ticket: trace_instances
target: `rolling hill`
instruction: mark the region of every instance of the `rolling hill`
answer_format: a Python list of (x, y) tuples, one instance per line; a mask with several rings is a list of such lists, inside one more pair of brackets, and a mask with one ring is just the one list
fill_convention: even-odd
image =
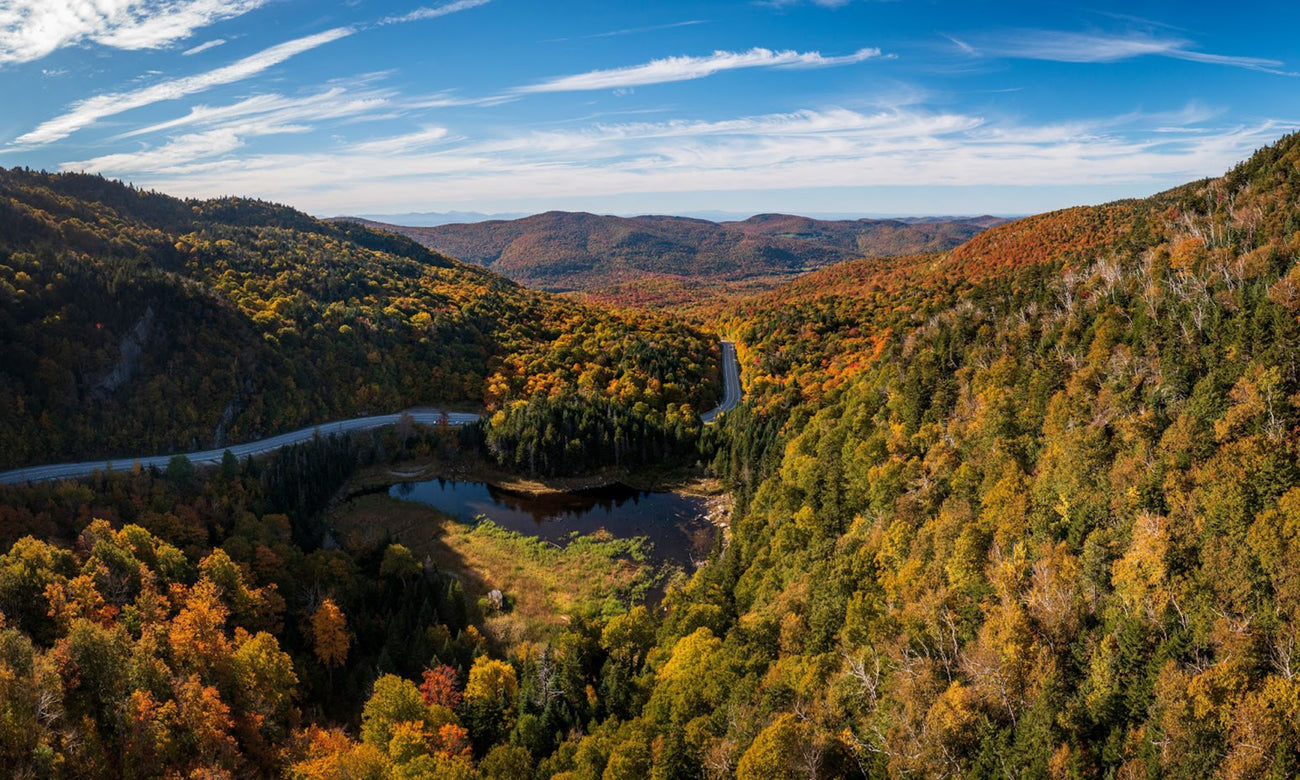
[(496, 271), (530, 287), (557, 292), (581, 292), (637, 302), (636, 293), (655, 288), (672, 298), (671, 290), (752, 289), (756, 280), (764, 288), (797, 274), (853, 258), (886, 256), (949, 249), (1003, 220), (994, 217), (942, 220), (881, 220), (829, 221), (779, 214), (758, 215), (743, 221), (717, 223), (704, 220), (666, 216), (617, 217), (554, 211), (515, 220), (501, 220), (432, 227), (412, 227), (360, 221), (369, 226), (405, 235), (432, 249)]

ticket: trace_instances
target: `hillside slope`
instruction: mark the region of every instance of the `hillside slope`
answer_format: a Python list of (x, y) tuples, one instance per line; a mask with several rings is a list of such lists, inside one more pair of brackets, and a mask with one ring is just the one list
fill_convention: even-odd
[(643, 400), (649, 414), (709, 408), (718, 396), (717, 345), (696, 331), (666, 320), (599, 312), (526, 289), (492, 273), (427, 250), (409, 239), (347, 223), (329, 224), (284, 207), (246, 200), (183, 201), (88, 176), (43, 174), (15, 169), (0, 172), (0, 341), (6, 349), (1, 369), (0, 468), (59, 460), (197, 449), (258, 438), (316, 422), (419, 405), (456, 404), (494, 409), (507, 400), (563, 391)]
[[(1300, 686), (1290, 661), (1299, 634), (1300, 378), (1300, 137), (1289, 137), (1225, 175), (1145, 199), (1046, 214), (993, 229), (951, 252), (835, 266), (736, 308), (728, 326), (742, 345), (750, 407), (727, 421), (716, 465), (741, 487), (730, 549), (680, 593), (661, 646), (669, 649), (641, 721), (666, 730), (701, 717), (698, 760), (771, 771), (878, 776), (1044, 776), (1287, 777), (1300, 770)], [(692, 700), (680, 693), (704, 678), (665, 681), (691, 654), (690, 668), (709, 669), (710, 692)], [(749, 712), (743, 721), (710, 714)]]

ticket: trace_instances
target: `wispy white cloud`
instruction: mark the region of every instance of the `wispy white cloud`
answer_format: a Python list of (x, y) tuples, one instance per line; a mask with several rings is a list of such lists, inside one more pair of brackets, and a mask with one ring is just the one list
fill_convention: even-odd
[(1298, 75), (1281, 70), (1285, 63), (1279, 60), (1250, 56), (1231, 56), (1194, 51), (1192, 42), (1182, 38), (1166, 37), (1143, 33), (1109, 34), (1040, 30), (1014, 30), (974, 46), (949, 38), (969, 54), (986, 54), (994, 56), (1076, 63), (1108, 63), (1146, 56), (1157, 56), (1181, 60), (1253, 70), (1281, 75)]
[(404, 14), (386, 17), (378, 23), (382, 25), (397, 24), (432, 19), (482, 6), (488, 4), (492, 0), (455, 0), (439, 6), (423, 7)]
[(531, 150), (550, 152), (589, 150), (598, 147), (624, 147), (630, 143), (691, 139), (697, 142), (720, 138), (861, 138), (868, 136), (878, 141), (905, 135), (933, 135), (974, 129), (984, 122), (980, 118), (956, 114), (922, 114), (892, 110), (866, 114), (846, 109), (830, 108), (714, 121), (676, 120), (595, 125), (581, 130), (530, 132), (506, 139), (480, 142), (473, 151), (485, 153), (525, 153)]
[(335, 88), (306, 99), (298, 100), (272, 96), (255, 104), (248, 100), (237, 104), (241, 110), (203, 112), (193, 121), (203, 129), (170, 138), (162, 143), (133, 151), (116, 153), (60, 164), (62, 170), (93, 171), (113, 175), (125, 175), (144, 170), (167, 174), (209, 167), (230, 153), (243, 148), (254, 139), (276, 135), (309, 133), (316, 129), (315, 122), (327, 119), (340, 119), (371, 116), (374, 108), (383, 102), (365, 97), (346, 99), (343, 89)]
[(540, 93), (613, 89), (698, 79), (724, 71), (752, 68), (817, 68), (850, 65), (881, 56), (879, 48), (863, 48), (850, 55), (825, 57), (818, 52), (776, 51), (757, 47), (745, 52), (718, 51), (706, 56), (677, 56), (653, 60), (644, 64), (612, 69), (595, 70), (580, 74), (558, 77), (515, 89), (519, 93)]
[(356, 154), (371, 154), (386, 155), (407, 154), (428, 148), (444, 141), (448, 138), (448, 130), (444, 127), (426, 127), (420, 131), (354, 144), (349, 151)]
[(361, 82), (336, 84), (313, 93), (291, 97), (275, 94), (258, 95), (224, 106), (193, 105), (187, 114), (170, 120), (142, 127), (121, 134), (116, 138), (129, 138), (155, 134), (185, 128), (214, 128), (256, 117), (269, 124), (316, 122), (325, 120), (360, 117), (392, 112), (398, 97), (395, 90), (368, 88)]
[(955, 45), (959, 50), (968, 55), (974, 56), (978, 56), (979, 52), (972, 46), (968, 43), (954, 36), (943, 34), (945, 35), (941, 35)]
[[(135, 152), (116, 153), (82, 161), (73, 161), (62, 164), (61, 169), (76, 171), (91, 170), (112, 175), (134, 170), (152, 170), (163, 174), (177, 170), (182, 163), (211, 159), (235, 150), (244, 145), (246, 136), (237, 132), (235, 128), (222, 128), (183, 136), (159, 146)], [(259, 135), (271, 134), (266, 132)]]
[[(307, 133), (327, 126), (339, 128), (362, 123), (379, 123), (422, 114), (431, 108), (479, 103), (446, 94), (406, 96), (391, 88), (375, 86), (383, 74), (373, 74), (331, 82), (315, 92), (299, 95), (262, 94), (221, 106), (195, 105), (179, 117), (142, 127), (109, 138), (110, 142), (167, 135), (166, 140), (146, 142), (138, 149), (64, 163), (62, 167), (69, 170), (90, 170), (113, 175), (131, 175), (141, 171), (176, 172), (181, 164), (212, 166), (230, 153), (244, 148), (258, 138), (289, 133)], [(418, 131), (396, 135), (377, 135), (366, 141), (355, 143), (339, 151), (349, 154), (397, 155), (416, 152), (449, 139), (447, 128), (427, 126)]]
[(217, 47), (223, 45), (227, 42), (225, 39), (218, 38), (193, 47), (182, 52), (182, 55), (189, 56), (197, 54)]
[[(356, 28), (341, 27), (277, 45), (223, 67), (193, 76), (169, 80), (136, 90), (97, 95), (72, 104), (64, 114), (46, 121), (13, 141), (11, 146), (30, 147), (58, 141), (105, 118), (163, 101), (174, 100), (252, 77), (296, 55), (353, 34)], [(221, 107), (194, 106), (186, 116), (123, 134), (127, 137), (195, 125), (208, 125), (256, 113), (277, 122), (285, 112), (298, 113), (303, 121), (361, 115), (371, 101), (390, 102), (394, 94), (374, 94), (344, 103), (332, 101), (336, 91), (321, 97), (289, 99), (276, 95), (257, 96), (234, 105)], [(444, 93), (405, 100), (397, 114), (371, 114), (370, 119), (391, 118), (406, 110), (477, 104), (496, 105), (515, 99), (508, 95), (468, 100)], [(486, 4), (491, 0), (457, 0), (446, 5), (418, 9), (402, 16), (385, 19), (382, 23), (396, 23), (435, 18)], [(183, 53), (193, 54), (225, 42), (218, 39)], [(128, 159), (109, 155), (115, 165), (126, 165)]]
[[(1237, 128), (1199, 124), (1207, 112), (1193, 105), (1184, 111), (1061, 124), (1009, 122), (966, 113), (934, 112), (910, 105), (869, 112), (832, 108), (708, 121), (684, 119), (657, 122), (601, 123), (568, 130), (525, 131), (472, 140), (438, 126), (360, 142), (341, 140), (334, 147), (301, 154), (248, 153), (244, 147), (231, 149), (232, 138), (202, 131), (156, 151), (143, 150), (133, 159), (94, 160), (70, 165), (96, 171), (111, 163), (113, 172), (149, 186), (184, 195), (246, 194), (275, 199), (321, 213), (376, 212), (428, 207), (485, 206), (523, 199), (548, 200), (558, 196), (600, 199), (637, 193), (738, 192), (830, 187), (1011, 185), (1052, 187), (1066, 181), (1086, 186), (1196, 178), (1221, 171), (1295, 124), (1272, 121)], [(1182, 132), (1164, 132), (1172, 122)], [(214, 153), (200, 154), (206, 143)]]
[(573, 40), (585, 40), (624, 36), (704, 24), (705, 20), (687, 20), (678, 22), (633, 28), (626, 28), (603, 32), (576, 36), (570, 36), (548, 39), (543, 42), (561, 42)]
[(677, 22), (634, 28), (628, 28), (580, 36), (579, 39), (593, 39), (622, 36), (673, 29), (704, 24), (705, 20), (687, 20)]
[(808, 2), (810, 4), (826, 8), (838, 8), (849, 4), (853, 0), (758, 0), (758, 4), (778, 8), (787, 6), (798, 5)]
[(1137, 15), (1094, 8), (1089, 9), (1089, 13), (1124, 22), (1137, 29), (1161, 29), (1179, 32), (1186, 32), (1186, 28), (1176, 26), (1163, 21)]
[[(221, 107), (196, 106), (185, 116), (123, 134), (117, 138), (139, 137), (184, 128), (192, 130), (139, 150), (115, 153), (61, 164), (63, 170), (90, 170), (113, 175), (125, 175), (144, 170), (168, 173), (190, 170), (195, 166), (210, 166), (228, 154), (245, 147), (255, 139), (270, 136), (313, 132), (320, 122), (335, 120), (365, 121), (400, 116), (392, 107), (396, 96), (393, 91), (367, 88), (351, 91), (348, 86), (337, 85), (313, 94), (299, 97), (261, 95)], [(419, 147), (408, 141), (406, 145), (410, 150)], [(396, 151), (402, 144), (392, 143)]]
[(169, 80), (132, 91), (97, 95), (74, 103), (64, 114), (41, 123), (37, 128), (15, 139), (14, 145), (41, 145), (60, 140), (105, 118), (164, 101), (177, 99), (249, 78), (302, 53), (352, 34), (352, 28), (337, 28), (276, 45), (227, 65), (201, 74)]
[(262, 6), (270, 0), (0, 0), (0, 64), (26, 62), (39, 59), (63, 47), (91, 42), (114, 48), (131, 50), (158, 48), (189, 37), (197, 30), (222, 20), (242, 15)]

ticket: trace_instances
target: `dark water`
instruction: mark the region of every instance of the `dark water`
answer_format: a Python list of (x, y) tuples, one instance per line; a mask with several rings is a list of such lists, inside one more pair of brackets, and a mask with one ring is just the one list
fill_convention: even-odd
[(574, 531), (587, 536), (602, 529), (618, 538), (647, 537), (653, 546), (651, 557), (658, 562), (669, 561), (693, 570), (692, 560), (701, 560), (708, 556), (715, 529), (706, 518), (705, 500), (671, 493), (639, 491), (625, 486), (618, 486), (542, 496), (515, 493), (482, 483), (436, 479), (423, 482), (398, 483), (388, 490), (390, 497), (429, 505), (447, 514), (469, 521), (482, 514), (498, 525), (519, 533), (558, 543), (564, 543)]

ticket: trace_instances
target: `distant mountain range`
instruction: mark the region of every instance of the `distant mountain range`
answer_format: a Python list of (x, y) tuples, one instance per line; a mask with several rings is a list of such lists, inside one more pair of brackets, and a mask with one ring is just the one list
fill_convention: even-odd
[[(357, 214), (355, 218), (387, 224), (417, 227), (430, 227), (448, 224), (471, 223), (493, 220), (513, 220), (529, 216), (533, 212), (514, 212), (486, 213), (474, 211), (448, 211), (444, 212), (410, 212), (391, 214)], [(803, 214), (812, 219), (830, 221), (856, 221), (862, 219), (897, 221), (909, 224), (919, 222), (944, 222), (983, 218), (969, 215), (917, 216), (898, 214), (847, 212), (818, 212)], [(715, 210), (681, 212), (674, 215), (691, 219), (698, 219), (721, 223), (743, 221), (753, 216), (752, 212), (742, 212)], [(1024, 215), (1000, 215), (1005, 219), (1013, 219)], [(641, 215), (625, 214), (612, 216), (636, 217)]]
[(405, 235), (432, 249), (492, 269), (526, 285), (550, 291), (584, 291), (600, 295), (633, 284), (727, 284), (759, 279), (777, 280), (850, 259), (902, 255), (951, 249), (991, 226), (1007, 221), (1000, 217), (827, 220), (780, 214), (762, 214), (740, 221), (719, 222), (675, 216), (616, 217), (574, 212), (553, 211), (518, 219), (429, 226), (391, 224), (359, 218), (338, 218)]
[(507, 220), (521, 218), (527, 216), (529, 212), (505, 213), (486, 213), (470, 211), (449, 211), (447, 212), (411, 212), (396, 214), (375, 214), (357, 215), (361, 219), (382, 223), (409, 226), (429, 227), (449, 224), (481, 222), (491, 220)]

